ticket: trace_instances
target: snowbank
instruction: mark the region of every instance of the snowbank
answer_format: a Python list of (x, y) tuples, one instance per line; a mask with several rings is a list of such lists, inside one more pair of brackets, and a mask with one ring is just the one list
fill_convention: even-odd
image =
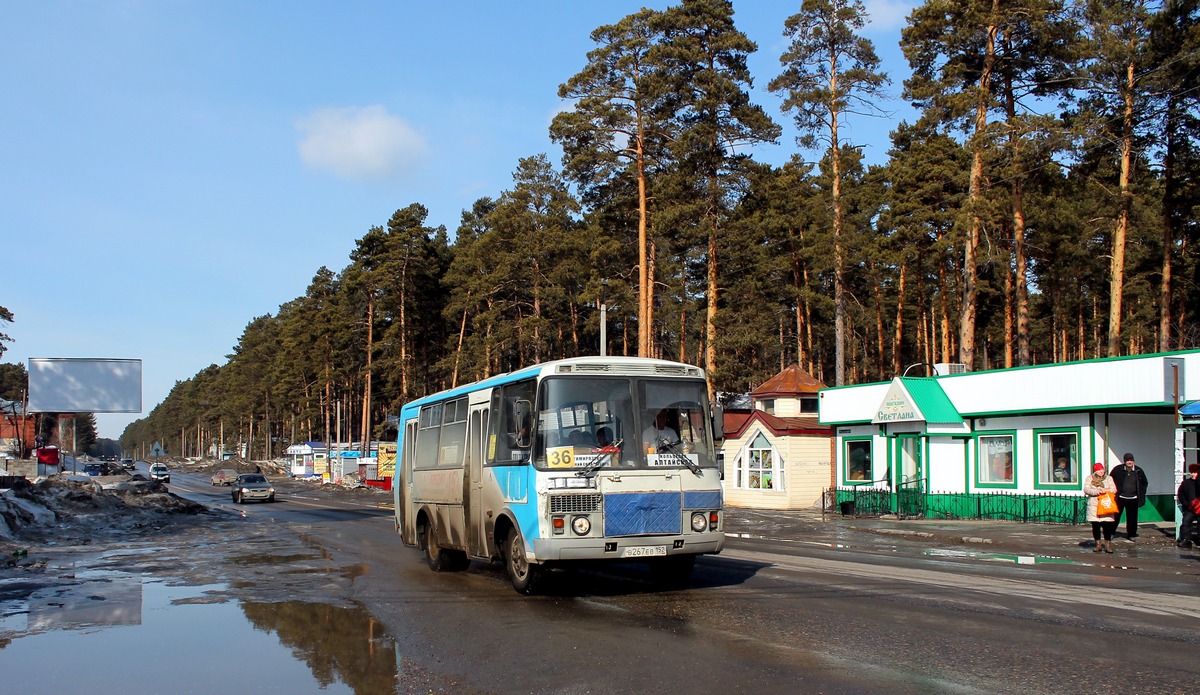
[(55, 476), (30, 484), (22, 484), (0, 491), (0, 547), (32, 543), (86, 542), (90, 539), (125, 534), (141, 529), (158, 527), (176, 515), (193, 515), (206, 510), (203, 506), (169, 493), (164, 486), (156, 482), (132, 486), (125, 489), (102, 489), (92, 481)]

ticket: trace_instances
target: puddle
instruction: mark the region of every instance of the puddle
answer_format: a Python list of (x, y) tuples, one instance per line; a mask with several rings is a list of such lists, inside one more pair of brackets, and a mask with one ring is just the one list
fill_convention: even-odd
[(398, 669), (394, 642), (370, 614), (361, 609), (297, 601), (274, 602), (241, 602), (224, 600), (228, 585), (177, 586), (122, 572), (89, 572), (67, 585), (44, 585), (8, 592), (0, 602), (0, 654), (6, 692), (45, 692), (132, 693), (292, 692), (365, 693), (396, 692)]

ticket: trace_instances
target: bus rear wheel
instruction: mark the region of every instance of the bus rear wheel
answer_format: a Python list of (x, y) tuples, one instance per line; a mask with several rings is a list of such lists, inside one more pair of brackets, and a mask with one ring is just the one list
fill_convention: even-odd
[(511, 581), (512, 585), (517, 592), (526, 595), (533, 594), (540, 583), (542, 572), (541, 566), (530, 564), (527, 560), (524, 544), (516, 528), (510, 530), (504, 544), (504, 553), (506, 569)]
[(471, 562), (465, 552), (442, 548), (437, 539), (436, 527), (429, 523), (425, 523), (418, 528), (418, 535), (421, 545), (425, 551), (427, 564), (433, 572), (453, 572), (465, 570)]

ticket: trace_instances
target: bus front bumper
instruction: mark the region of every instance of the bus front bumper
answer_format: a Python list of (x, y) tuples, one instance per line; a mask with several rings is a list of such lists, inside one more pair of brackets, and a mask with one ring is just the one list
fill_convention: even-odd
[(533, 554), (527, 559), (533, 563), (581, 560), (625, 560), (652, 559), (656, 557), (695, 554), (717, 554), (723, 549), (725, 536), (723, 532), (664, 536), (641, 536), (606, 538), (574, 538), (565, 536), (537, 539), (533, 541)]

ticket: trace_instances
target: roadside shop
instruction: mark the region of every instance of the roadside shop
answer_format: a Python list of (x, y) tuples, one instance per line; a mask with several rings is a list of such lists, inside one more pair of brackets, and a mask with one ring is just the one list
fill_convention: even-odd
[(1197, 461), (1197, 428), (1182, 425), (1180, 409), (1200, 397), (1200, 350), (1194, 350), (954, 374), (962, 365), (935, 365), (935, 377), (896, 377), (887, 382), (823, 389), (819, 395), (819, 422), (834, 429), (837, 500), (857, 510), (932, 518), (996, 518), (1081, 524), (1085, 506), (1082, 485), (1094, 462), (1103, 462), (1109, 470), (1121, 463), (1124, 452), (1132, 453), (1149, 480), (1147, 501), (1141, 512), (1142, 522), (1173, 521), (1177, 517), (1174, 493), (1187, 464)]
[(832, 470), (831, 459), (832, 429), (817, 422), (817, 395), (824, 385), (793, 363), (749, 394), (749, 407), (726, 407), (724, 414), (724, 439), (720, 445), (723, 459), (724, 501), (727, 506), (760, 509), (793, 510), (807, 509), (821, 502), (823, 491), (830, 486)]

